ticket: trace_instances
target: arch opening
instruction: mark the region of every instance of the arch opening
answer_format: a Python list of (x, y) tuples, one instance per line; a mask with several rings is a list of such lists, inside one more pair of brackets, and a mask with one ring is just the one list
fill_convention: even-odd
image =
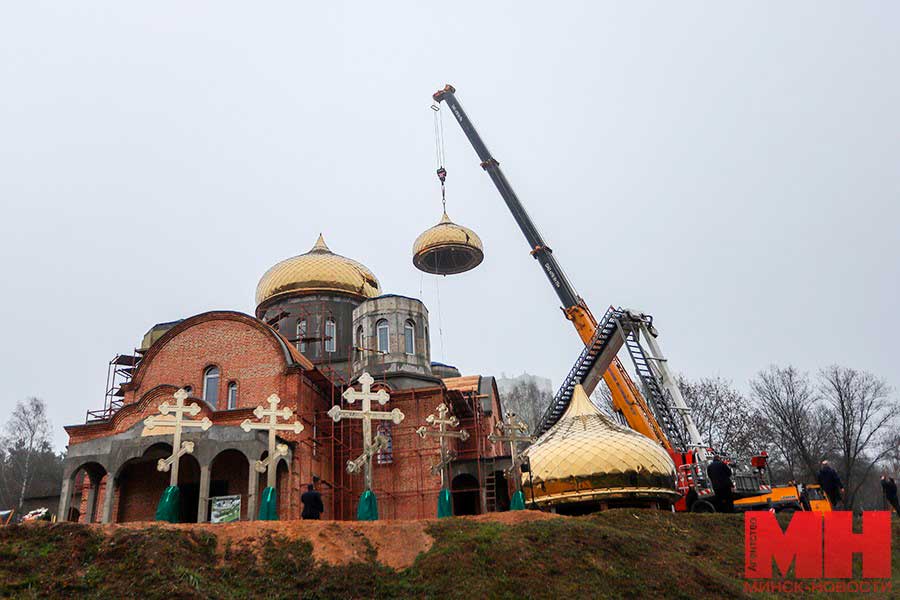
[(451, 485), (451, 490), (453, 505), (453, 514), (457, 516), (462, 515), (476, 515), (481, 513), (480, 490), (480, 486), (477, 478), (472, 475), (466, 473), (462, 473), (453, 478)]
[[(113, 520), (119, 522), (154, 521), (157, 504), (163, 492), (169, 484), (170, 473), (157, 470), (157, 460), (171, 456), (172, 446), (166, 443), (156, 443), (146, 449), (142, 456), (125, 462), (120, 469), (117, 481), (118, 501)], [(200, 467), (196, 458), (186, 453), (179, 460), (179, 473), (178, 484), (180, 492), (180, 510), (179, 521), (183, 523), (197, 523), (200, 486)]]
[(70, 484), (66, 515), (60, 517), (67, 521), (85, 523), (100, 523), (102, 516), (102, 508), (105, 497), (105, 491), (108, 474), (106, 468), (98, 462), (91, 461), (78, 466), (69, 477)]
[(212, 498), (219, 496), (226, 496), (239, 495), (241, 499), (240, 520), (247, 520), (250, 467), (249, 461), (242, 451), (232, 449), (227, 449), (216, 455), (211, 464), (209, 490), (208, 497), (210, 498), (207, 513), (211, 515)]

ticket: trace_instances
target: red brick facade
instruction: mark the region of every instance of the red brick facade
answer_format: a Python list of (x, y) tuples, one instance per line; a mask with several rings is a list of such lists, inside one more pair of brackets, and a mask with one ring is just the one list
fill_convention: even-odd
[[(256, 420), (251, 411), (276, 392), (281, 399), (281, 407), (290, 407), (306, 429), (299, 434), (282, 433), (279, 437), (291, 447), (291, 464), (280, 463), (278, 491), (281, 518), (300, 518), (300, 495), (315, 478), (326, 508), (322, 518), (353, 519), (363, 485), (362, 476), (346, 474), (345, 463), (361, 453), (360, 422), (352, 419), (336, 423), (324, 413), (340, 401), (342, 389), (333, 384), (275, 330), (251, 316), (233, 312), (214, 312), (197, 315), (176, 325), (149, 348), (124, 391), (124, 405), (109, 420), (68, 427), (70, 452), (68, 476), (73, 483), (81, 468), (78, 451), (98, 446), (98, 441), (129, 436), (128, 447), (142, 448), (141, 455), (127, 456), (115, 465), (116, 457), (84, 454), (84, 464), (96, 465), (93, 472), (111, 471), (115, 477), (114, 500), (107, 510), (112, 521), (151, 520), (170, 475), (156, 470), (156, 459), (171, 454), (171, 436), (149, 436), (141, 423), (179, 388), (192, 387), (191, 401), (202, 407), (197, 419), (209, 417), (219, 438), (195, 436), (195, 455), (181, 457), (179, 482), (183, 499), (204, 505), (202, 498), (219, 494), (242, 494), (242, 518), (250, 518), (252, 487), (260, 494), (266, 479), (250, 470), (260, 455), (250, 455), (246, 443), (256, 444), (255, 438), (237, 429), (244, 419)], [(495, 388), (489, 395), (490, 413), (483, 410), (484, 397), (470, 380), (449, 390), (443, 385), (391, 392), (391, 401), (384, 409), (400, 408), (406, 420), (389, 428), (393, 448), (390, 461), (385, 452), (374, 465), (374, 486), (382, 518), (417, 518), (433, 516), (441, 478), (430, 473), (430, 465), (437, 461), (438, 441), (432, 438), (422, 439), (414, 433), (442, 401), (450, 406), (472, 437), (458, 448), (459, 460), (479, 460), (502, 454), (501, 448), (485, 440), (500, 412)], [(93, 511), (87, 507), (92, 479), (86, 476), (77, 501), (81, 520), (93, 512), (94, 521), (101, 520), (109, 475), (99, 476)], [(203, 401), (204, 371), (212, 365), (219, 369), (218, 401), (214, 407)], [(228, 384), (237, 383), (237, 407), (227, 410)], [(245, 440), (242, 451), (222, 439)], [(186, 520), (198, 518), (198, 511), (188, 508)], [(259, 478), (256, 486), (250, 486), (252, 476)]]

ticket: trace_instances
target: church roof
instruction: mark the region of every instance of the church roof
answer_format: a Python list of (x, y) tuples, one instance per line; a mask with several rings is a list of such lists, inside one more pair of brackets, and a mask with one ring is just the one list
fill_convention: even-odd
[(321, 233), (314, 246), (306, 253), (282, 261), (270, 268), (262, 277), (257, 287), (256, 302), (258, 306), (274, 298), (322, 292), (336, 292), (364, 299), (377, 297), (381, 293), (379, 281), (370, 270), (359, 262), (334, 253), (328, 248)]
[(481, 380), (481, 375), (474, 375), (472, 376), (466, 376), (450, 378), (446, 378), (442, 380), (448, 390), (466, 392), (478, 392)]

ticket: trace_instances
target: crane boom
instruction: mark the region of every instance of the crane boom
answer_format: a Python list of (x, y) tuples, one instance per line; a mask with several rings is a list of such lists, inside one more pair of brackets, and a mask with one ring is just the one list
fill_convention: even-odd
[(494, 159), (455, 96), (455, 89), (450, 85), (434, 94), (433, 98), (438, 102), (445, 101), (481, 160), (481, 165), (491, 178), (529, 244), (533, 256), (541, 265), (542, 269), (556, 292), (565, 308), (574, 307), (583, 303), (552, 254), (552, 250), (548, 247), (500, 168), (498, 161)]
[[(532, 256), (539, 262), (542, 270), (560, 299), (565, 317), (572, 322), (585, 346), (591, 344), (598, 327), (598, 323), (582, 298), (578, 295), (520, 201), (500, 168), (499, 162), (493, 157), (455, 96), (455, 87), (449, 85), (432, 96), (437, 103), (445, 102), (478, 155), (483, 169), (488, 173), (529, 244)], [(632, 428), (659, 443), (668, 450), (672, 450), (672, 446), (643, 397), (616, 356), (602, 376), (611, 392), (614, 407)], [(594, 390), (586, 389), (589, 394)]]

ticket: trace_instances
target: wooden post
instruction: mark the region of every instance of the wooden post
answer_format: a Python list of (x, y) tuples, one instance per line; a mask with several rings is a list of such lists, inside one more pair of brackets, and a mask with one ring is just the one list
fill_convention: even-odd
[(254, 462), (250, 462), (249, 466), (248, 485), (248, 495), (247, 514), (248, 520), (252, 521), (256, 520), (258, 489), (258, 473)]

